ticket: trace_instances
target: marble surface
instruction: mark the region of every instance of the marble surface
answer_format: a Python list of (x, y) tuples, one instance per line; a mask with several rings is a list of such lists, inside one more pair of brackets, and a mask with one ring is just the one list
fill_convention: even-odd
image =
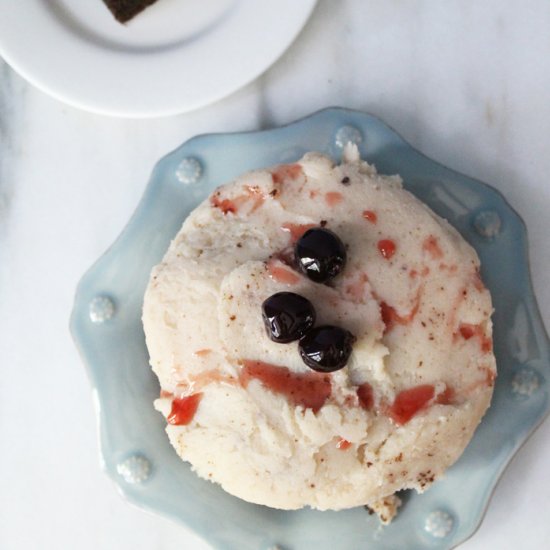
[[(99, 469), (94, 412), (88, 382), (67, 330), (75, 285), (84, 271), (118, 235), (136, 206), (155, 161), (195, 133), (265, 128), (289, 122), (324, 106), (339, 105), (370, 112), (383, 118), (416, 147), (440, 162), (498, 188), (528, 224), (533, 281), (544, 321), (550, 327), (549, 241), (550, 171), (550, 5), (542, 0), (516, 2), (460, 0), (320, 1), (307, 27), (282, 59), (254, 83), (222, 101), (193, 113), (164, 119), (122, 120), (97, 116), (67, 107), (31, 87), (0, 60), (0, 353), (3, 377), (0, 386), (0, 478), (0, 548), (5, 549), (180, 549), (206, 550), (208, 546), (184, 528), (126, 505)], [(505, 471), (479, 532), (461, 547), (468, 550), (546, 547), (550, 532), (548, 513), (550, 506), (550, 424), (548, 420), (538, 429)]]

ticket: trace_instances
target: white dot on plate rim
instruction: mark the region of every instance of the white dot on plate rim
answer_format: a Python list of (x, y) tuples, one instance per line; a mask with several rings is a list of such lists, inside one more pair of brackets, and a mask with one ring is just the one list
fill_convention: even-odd
[(537, 371), (531, 367), (525, 366), (517, 371), (512, 378), (511, 385), (512, 392), (518, 397), (525, 398), (531, 397), (539, 388), (541, 384), (541, 378)]
[(186, 157), (181, 161), (176, 170), (176, 176), (178, 180), (182, 183), (186, 185), (196, 183), (198, 182), (202, 175), (203, 169), (201, 164), (199, 160), (194, 157)]
[(488, 239), (492, 239), (500, 233), (501, 227), (501, 219), (497, 212), (493, 210), (483, 210), (475, 215), (473, 222), (474, 228), (479, 235)]
[(436, 538), (443, 538), (449, 535), (453, 528), (454, 522), (453, 516), (449, 513), (443, 510), (435, 510), (428, 515), (425, 521), (424, 530), (432, 536)]
[(125, 459), (125, 460), (117, 465), (117, 471), (127, 483), (132, 484), (142, 483), (149, 478), (151, 470), (151, 465), (149, 460), (140, 454), (134, 454)]
[(360, 130), (353, 126), (346, 125), (339, 128), (336, 132), (334, 138), (334, 142), (336, 146), (340, 149), (344, 148), (346, 144), (351, 143), (358, 145), (362, 142), (363, 139)]
[(89, 316), (91, 321), (96, 324), (100, 324), (112, 318), (115, 312), (115, 308), (113, 300), (106, 296), (101, 295), (95, 297), (90, 301), (89, 308)]

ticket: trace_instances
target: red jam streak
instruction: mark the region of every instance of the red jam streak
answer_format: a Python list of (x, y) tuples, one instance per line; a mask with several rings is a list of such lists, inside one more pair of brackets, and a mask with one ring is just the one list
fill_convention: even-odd
[(476, 331), (476, 327), (473, 325), (467, 324), (463, 324), (459, 327), (459, 331), (462, 337), (466, 340), (468, 340), (475, 335)]
[(374, 396), (372, 386), (368, 383), (363, 383), (358, 387), (356, 391), (359, 401), (360, 406), (364, 409), (368, 411), (373, 409), (374, 405)]
[(210, 369), (202, 372), (191, 377), (191, 383), (189, 387), (195, 391), (199, 391), (206, 386), (212, 383), (222, 383), (230, 385), (234, 385), (236, 382), (235, 378), (229, 375), (226, 375), (214, 369)]
[(378, 242), (378, 249), (384, 258), (389, 259), (395, 254), (396, 248), (395, 242), (389, 239), (383, 239)]
[(480, 388), (490, 387), (494, 387), (494, 382), (496, 378), (496, 372), (488, 366), (479, 367), (479, 369), (482, 372), (484, 376), (471, 384), (463, 391), (467, 395), (472, 393)]
[(343, 201), (343, 196), (341, 193), (337, 192), (327, 192), (325, 195), (325, 201), (329, 207), (333, 207)]
[(286, 266), (293, 266), (295, 258), (294, 257), (293, 247), (290, 246), (278, 252), (271, 257), (271, 261), (274, 262), (277, 260), (284, 264)]
[(439, 245), (438, 239), (435, 236), (431, 235), (424, 240), (423, 245), (423, 250), (429, 253), (429, 254), (434, 260), (443, 258), (443, 252)]
[(435, 404), (449, 405), (454, 403), (456, 398), (456, 393), (454, 389), (448, 386), (447, 386), (444, 391), (438, 394), (435, 400)]
[(397, 322), (398, 324), (401, 319), (401, 317), (397, 315), (396, 310), (391, 306), (390, 306), (385, 302), (381, 302), (380, 307), (382, 320), (386, 327), (385, 332), (387, 332), (392, 329)]
[(462, 323), (459, 327), (459, 332), (464, 340), (468, 340), (474, 337), (479, 338), (480, 348), (483, 353), (488, 353), (492, 351), (492, 339), (486, 336), (483, 329), (482, 325), (477, 325)]
[(290, 233), (291, 241), (293, 243), (297, 241), (306, 231), (312, 228), (316, 227), (316, 224), (303, 224), (285, 223), (281, 226), (281, 230), (285, 231)]
[(251, 201), (252, 203), (251, 212), (253, 212), (263, 205), (265, 200), (265, 196), (261, 189), (257, 186), (246, 186), (246, 195), (242, 195), (245, 201)]
[(237, 196), (231, 199), (226, 198), (222, 199), (218, 190), (210, 196), (210, 202), (212, 206), (220, 209), (224, 215), (231, 213), (236, 214), (245, 204), (249, 204), (249, 213), (253, 212), (261, 206), (265, 200), (264, 194), (258, 186), (245, 186), (245, 193)]
[(366, 273), (360, 273), (357, 279), (345, 285), (344, 290), (346, 296), (349, 296), (354, 303), (360, 303), (364, 301), (365, 295), (366, 286), (368, 282), (368, 277)]
[(175, 398), (172, 402), (172, 406), (171, 411), (167, 418), (167, 423), (174, 425), (188, 425), (193, 419), (197, 410), (200, 401), (202, 397), (202, 393), (196, 393), (189, 396), (181, 398)]
[(296, 180), (303, 174), (303, 170), (301, 164), (289, 164), (279, 166), (276, 170), (272, 172), (272, 179), (275, 184), (282, 184), (288, 181)]
[(173, 396), (172, 392), (166, 391), (168, 390), (161, 389), (160, 394), (160, 398), (172, 398)]
[(366, 220), (373, 224), (377, 224), (377, 215), (374, 211), (368, 210), (364, 210), (362, 214), (362, 217)]
[(420, 302), (420, 295), (418, 295), (414, 306), (408, 315), (404, 316), (400, 316), (393, 307), (382, 301), (380, 305), (382, 321), (384, 322), (385, 326), (384, 334), (388, 332), (398, 324), (403, 325), (409, 324), (414, 318), (419, 310)]
[(389, 410), (389, 415), (396, 424), (401, 425), (405, 424), (409, 421), (419, 412), (427, 407), (433, 399), (435, 394), (434, 386), (430, 385), (421, 385), (399, 392)]
[(455, 264), (447, 265), (446, 263), (442, 262), (439, 265), (439, 269), (443, 271), (446, 270), (447, 270), (451, 273), (456, 273), (458, 269), (458, 266)]
[(296, 273), (285, 267), (282, 263), (272, 259), (268, 261), (267, 266), (268, 273), (271, 278), (275, 281), (284, 284), (289, 285), (293, 285), (299, 283), (300, 277)]
[(343, 451), (349, 449), (352, 445), (352, 443), (345, 439), (340, 437), (337, 442), (336, 444), (336, 448)]
[(224, 215), (229, 213), (233, 213), (233, 214), (237, 212), (237, 205), (230, 199), (220, 199), (219, 194), (213, 194), (210, 198), (210, 202), (212, 206), (220, 209)]
[(331, 394), (331, 383), (329, 375), (316, 373), (293, 373), (287, 367), (279, 366), (252, 360), (242, 360), (241, 383), (246, 388), (249, 382), (253, 379), (259, 380), (263, 386), (275, 393), (285, 396), (287, 400), (295, 406), (300, 406), (311, 409), (316, 413), (323, 406)]

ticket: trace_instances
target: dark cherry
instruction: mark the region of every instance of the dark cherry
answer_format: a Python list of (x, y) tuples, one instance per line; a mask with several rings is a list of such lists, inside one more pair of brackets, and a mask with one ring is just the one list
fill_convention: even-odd
[(325, 373), (337, 371), (345, 366), (352, 352), (352, 346), (356, 339), (349, 331), (336, 326), (324, 325), (311, 330), (299, 341), (299, 349), (301, 357), (306, 365), (316, 371)]
[(328, 229), (319, 227), (310, 229), (303, 234), (296, 243), (295, 248), (295, 255), (297, 263), (301, 271), (310, 279), (319, 283), (323, 283), (337, 275), (344, 267), (346, 260), (346, 250), (344, 245), (338, 236)]
[(314, 325), (316, 316), (314, 308), (310, 301), (303, 297), (297, 294), (289, 292), (280, 292), (271, 296), (264, 301), (262, 305), (262, 314), (266, 330), (270, 339), (278, 343), (287, 343), (299, 339)]

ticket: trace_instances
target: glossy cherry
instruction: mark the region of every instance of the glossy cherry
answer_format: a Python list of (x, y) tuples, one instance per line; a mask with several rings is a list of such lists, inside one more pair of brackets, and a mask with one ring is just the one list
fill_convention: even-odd
[(264, 301), (262, 305), (262, 314), (267, 334), (272, 341), (279, 343), (287, 343), (299, 339), (314, 325), (316, 316), (314, 308), (310, 301), (300, 295), (290, 292), (280, 292), (271, 296)]
[(306, 365), (316, 371), (328, 373), (333, 372), (342, 368), (347, 364), (352, 351), (352, 346), (356, 339), (349, 331), (339, 327), (328, 325), (324, 325), (312, 329), (299, 341), (299, 349), (301, 357)]
[(297, 241), (295, 247), (295, 256), (299, 269), (310, 279), (316, 282), (323, 283), (339, 274), (342, 270), (346, 262), (346, 250), (344, 245), (340, 238), (333, 232), (325, 228), (319, 227), (307, 230)]

